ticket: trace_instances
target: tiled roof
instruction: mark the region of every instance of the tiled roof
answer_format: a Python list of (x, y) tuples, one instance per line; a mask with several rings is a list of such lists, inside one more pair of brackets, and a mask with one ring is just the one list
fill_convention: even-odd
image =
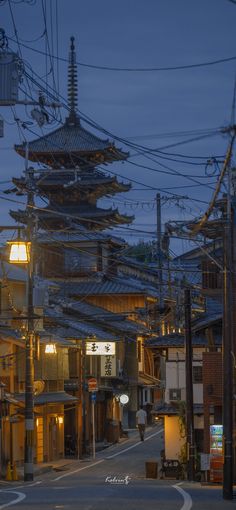
[[(101, 186), (106, 186), (106, 192), (109, 192), (109, 189), (115, 191), (127, 191), (131, 188), (131, 183), (125, 184), (122, 182), (118, 182), (115, 176), (105, 175), (104, 173), (97, 170), (85, 171), (81, 171), (73, 169), (64, 170), (57, 170), (42, 170), (36, 181), (37, 186), (40, 188), (47, 188), (54, 187), (56, 188), (65, 186), (69, 188), (74, 185), (78, 188), (88, 188), (88, 189)], [(20, 178), (13, 178), (12, 180), (14, 184), (20, 188), (24, 189), (26, 186), (25, 177)]]
[(148, 374), (143, 373), (139, 373), (138, 380), (138, 385), (141, 386), (148, 387), (146, 386), (152, 387), (156, 387), (160, 388), (160, 385), (161, 381), (155, 377)]
[(0, 341), (8, 342), (11, 343), (11, 342), (15, 344), (15, 345), (24, 346), (24, 340), (22, 339), (22, 335), (16, 330), (9, 327), (9, 328), (0, 325)]
[(131, 267), (139, 269), (142, 271), (149, 273), (155, 276), (156, 276), (159, 274), (158, 269), (157, 270), (154, 266), (148, 265), (135, 259), (135, 258), (123, 256), (121, 256), (120, 258), (119, 256), (118, 262), (122, 265)]
[[(147, 340), (145, 345), (148, 347), (184, 347), (185, 342), (185, 338), (183, 335), (176, 333), (172, 333), (172, 334), (154, 338)], [(196, 347), (207, 346), (208, 342), (206, 337), (202, 335), (202, 336), (193, 335), (192, 340), (192, 345)], [(221, 336), (219, 335), (215, 335), (214, 340), (217, 345), (221, 345)]]
[[(46, 403), (62, 403), (73, 402), (77, 401), (77, 398), (69, 394), (64, 391), (59, 391), (57, 392), (43, 392), (38, 395), (37, 394), (34, 398), (34, 404), (35, 406), (40, 405), (42, 405)], [(14, 394), (15, 398), (21, 402), (24, 402), (25, 398), (25, 394), (23, 393), (19, 393), (21, 394)]]
[(64, 335), (63, 332), (63, 327), (55, 331), (51, 330), (50, 331), (46, 329), (42, 332), (40, 332), (40, 343), (43, 344), (47, 344), (49, 340), (49, 336), (50, 337), (50, 341), (55, 342), (58, 346), (59, 347), (65, 347), (69, 348), (74, 346), (73, 342), (68, 340), (67, 338), (71, 337), (68, 335)]
[(64, 293), (68, 295), (81, 295), (124, 294), (133, 294), (150, 295), (158, 298), (158, 290), (151, 286), (137, 280), (129, 278), (115, 278), (113, 279), (105, 279), (96, 281), (96, 280), (84, 282), (70, 283), (65, 283), (63, 289)]
[[(70, 124), (67, 120), (63, 125), (63, 126), (52, 132), (46, 135), (29, 142), (29, 153), (55, 153), (59, 154), (72, 153), (72, 159), (73, 157), (73, 153), (81, 153), (103, 151), (109, 151), (111, 159), (126, 159), (127, 154), (115, 148), (108, 139), (102, 140), (82, 127), (79, 121), (75, 123)], [(21, 145), (15, 145), (15, 150), (20, 153), (25, 152), (25, 142)]]
[(200, 317), (193, 321), (192, 330), (194, 331), (198, 331), (201, 329), (205, 328), (211, 324), (218, 321), (222, 320), (222, 312), (220, 313), (214, 313), (216, 314), (210, 313), (204, 314), (204, 316), (200, 316)]
[(222, 320), (223, 314), (223, 306), (221, 302), (216, 299), (208, 298), (207, 296), (206, 301), (206, 312), (201, 314), (200, 316), (193, 321), (192, 322), (192, 330), (194, 331), (198, 331), (201, 329), (205, 328), (209, 325), (215, 322)]
[(53, 241), (67, 243), (74, 243), (84, 241), (88, 242), (104, 241), (109, 242), (110, 240), (113, 244), (124, 245), (125, 241), (123, 239), (107, 234), (102, 233), (104, 232), (91, 231), (87, 229), (81, 225), (78, 230), (78, 225), (77, 227), (77, 231), (68, 231), (66, 232), (62, 231), (44, 232), (37, 234), (37, 241), (40, 243), (48, 243), (52, 244)]
[(64, 312), (71, 312), (78, 313), (78, 321), (82, 315), (85, 322), (89, 317), (89, 320), (94, 319), (94, 322), (99, 323), (100, 326), (110, 327), (115, 330), (128, 334), (144, 334), (149, 331), (144, 326), (126, 318), (124, 314), (117, 314), (109, 311), (97, 306), (89, 304), (84, 301), (74, 301), (67, 299), (59, 299), (54, 298), (53, 302), (60, 304)]
[[(65, 223), (70, 224), (72, 218), (74, 222), (92, 223), (97, 228), (104, 228), (113, 224), (127, 224), (132, 223), (134, 216), (128, 216), (124, 214), (120, 214), (118, 210), (96, 208), (96, 206), (90, 207), (79, 204), (78, 206), (61, 206), (61, 215), (56, 214), (59, 212), (50, 205), (42, 209), (37, 212), (39, 219), (50, 220), (55, 223), (55, 217), (60, 223), (60, 218)], [(27, 214), (25, 210), (10, 210), (10, 214), (17, 222), (26, 223)], [(66, 218), (68, 214), (69, 218)]]
[(57, 325), (52, 328), (47, 329), (56, 335), (58, 333), (61, 337), (65, 335), (65, 338), (73, 338), (77, 339), (88, 338), (88, 336), (95, 336), (99, 340), (117, 341), (120, 339), (112, 333), (109, 333), (100, 327), (93, 324), (88, 323), (80, 321), (77, 319), (72, 318), (61, 311), (48, 307), (45, 312), (45, 316), (53, 318)]

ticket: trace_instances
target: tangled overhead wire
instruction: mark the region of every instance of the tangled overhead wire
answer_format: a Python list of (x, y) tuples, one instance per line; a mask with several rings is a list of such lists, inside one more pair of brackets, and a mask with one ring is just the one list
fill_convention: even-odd
[(208, 159), (205, 166), (205, 175), (209, 177), (211, 177), (215, 175), (220, 173), (220, 170), (219, 163), (223, 163), (223, 161), (218, 161), (215, 157), (211, 157), (213, 158)]

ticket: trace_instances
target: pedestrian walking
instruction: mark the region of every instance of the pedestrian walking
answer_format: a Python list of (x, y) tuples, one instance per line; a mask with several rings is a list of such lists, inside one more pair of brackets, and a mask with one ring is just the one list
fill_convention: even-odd
[(147, 414), (145, 410), (144, 411), (143, 406), (140, 406), (140, 409), (137, 411), (136, 416), (136, 420), (139, 431), (141, 441), (144, 441), (145, 428), (147, 423)]

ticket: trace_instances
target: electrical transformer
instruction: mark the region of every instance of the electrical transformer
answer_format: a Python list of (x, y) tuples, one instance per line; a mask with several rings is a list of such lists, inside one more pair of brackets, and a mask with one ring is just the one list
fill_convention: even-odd
[(18, 87), (20, 79), (20, 67), (19, 65), (20, 61), (18, 55), (12, 52), (8, 51), (2, 51), (0, 54), (0, 105), (15, 105), (18, 100)]

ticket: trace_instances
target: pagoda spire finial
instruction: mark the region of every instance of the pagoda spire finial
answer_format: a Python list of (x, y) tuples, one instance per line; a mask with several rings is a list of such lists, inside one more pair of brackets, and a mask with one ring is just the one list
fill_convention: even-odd
[(68, 104), (70, 111), (68, 119), (69, 121), (74, 123), (80, 121), (76, 113), (76, 110), (78, 102), (78, 93), (77, 72), (76, 55), (74, 42), (75, 38), (73, 36), (69, 39), (71, 40), (69, 56), (68, 77)]

